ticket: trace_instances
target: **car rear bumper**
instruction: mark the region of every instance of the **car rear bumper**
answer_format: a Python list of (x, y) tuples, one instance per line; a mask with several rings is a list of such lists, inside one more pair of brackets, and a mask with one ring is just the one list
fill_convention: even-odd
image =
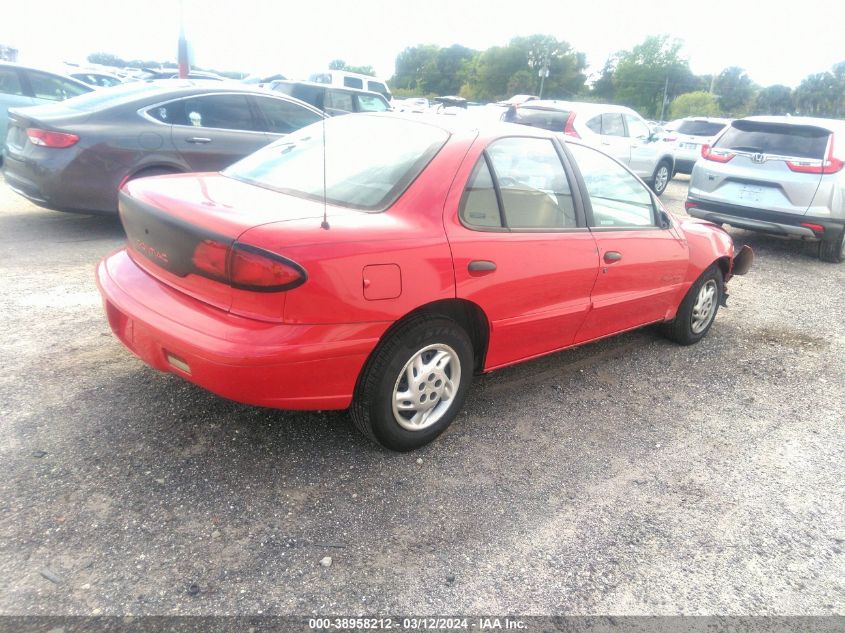
[(31, 156), (25, 151), (7, 149), (3, 167), (5, 181), (12, 190), (38, 205), (52, 210), (101, 214), (116, 214), (117, 184), (112, 182), (113, 176), (104, 169), (95, 172), (77, 168), (76, 161), (78, 154), (75, 149), (36, 149), (47, 156)]
[[(845, 228), (845, 220), (814, 217), (713, 202), (691, 196), (687, 200), (687, 212), (690, 216), (710, 221), (719, 224), (728, 224), (735, 227), (793, 238), (832, 240), (837, 239)], [(822, 232), (805, 225), (813, 225), (824, 227)]]
[(173, 373), (220, 396), (247, 404), (287, 409), (344, 409), (350, 405), (358, 376), (365, 361), (390, 323), (319, 325), (296, 325), (264, 322), (233, 315), (203, 303), (161, 283), (137, 266), (122, 249), (105, 259), (97, 266), (97, 281), (111, 329), (122, 343), (149, 365), (159, 370)]

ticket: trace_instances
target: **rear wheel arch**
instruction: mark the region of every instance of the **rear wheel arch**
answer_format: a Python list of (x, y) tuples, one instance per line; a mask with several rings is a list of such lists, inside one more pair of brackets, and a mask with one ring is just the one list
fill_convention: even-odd
[(476, 373), (480, 373), (483, 369), (489, 342), (489, 322), (485, 313), (478, 305), (470, 301), (461, 299), (444, 299), (425, 304), (404, 315), (392, 324), (382, 335), (369, 357), (373, 357), (381, 345), (393, 335), (395, 331), (402, 327), (409, 321), (418, 319), (422, 317), (445, 317), (457, 323), (467, 334), (472, 342), (474, 358), (474, 368)]
[(182, 173), (185, 171), (182, 167), (176, 165), (164, 163), (155, 163), (138, 167), (129, 173), (124, 179), (124, 183), (137, 178), (159, 175)]

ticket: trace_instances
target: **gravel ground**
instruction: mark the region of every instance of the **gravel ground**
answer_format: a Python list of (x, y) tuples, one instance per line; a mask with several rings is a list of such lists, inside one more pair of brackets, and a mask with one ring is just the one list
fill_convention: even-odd
[[(480, 377), (471, 389), (463, 415), (435, 444), (413, 454), (389, 454), (357, 436), (344, 412), (291, 413), (253, 408), (224, 401), (181, 380), (145, 367), (111, 336), (93, 281), (94, 263), (122, 242), (121, 226), (111, 219), (44, 211), (19, 198), (0, 181), (0, 298), (3, 314), (0, 354), (0, 614), (355, 614), (359, 613), (686, 614), (825, 614), (845, 612), (845, 444), (843, 440), (845, 267), (818, 262), (811, 246), (735, 231), (736, 241), (753, 245), (758, 258), (750, 275), (731, 281), (729, 305), (702, 344), (682, 349), (646, 329)], [(664, 197), (668, 207), (681, 214), (687, 181), (674, 180)]]

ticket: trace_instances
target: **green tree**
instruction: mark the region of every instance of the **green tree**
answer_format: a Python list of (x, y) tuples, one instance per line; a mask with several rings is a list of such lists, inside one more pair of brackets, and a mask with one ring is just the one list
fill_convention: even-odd
[(841, 116), (845, 110), (842, 93), (842, 84), (833, 73), (823, 72), (807, 76), (795, 90), (793, 96), (795, 109), (802, 115), (814, 116), (833, 117)]
[(615, 91), (614, 84), (614, 76), (618, 60), (617, 56), (613, 55), (606, 62), (597, 80), (592, 85), (590, 92), (590, 96), (601, 102), (613, 102)]
[(719, 106), (713, 95), (705, 91), (696, 91), (683, 94), (676, 97), (671, 103), (669, 110), (669, 118), (676, 119), (691, 116), (718, 116), (720, 113)]
[(428, 94), (423, 88), (428, 76), (436, 69), (437, 57), (440, 47), (433, 45), (419, 45), (404, 49), (396, 58), (394, 75), (390, 80), (391, 87), (400, 89), (413, 91), (419, 94)]
[(663, 98), (665, 91), (667, 104), (678, 95), (700, 89), (701, 83), (691, 71), (687, 60), (681, 56), (682, 43), (676, 39), (670, 39), (668, 35), (649, 36), (645, 41), (629, 50), (618, 53), (618, 60), (613, 75), (613, 92), (615, 101), (631, 107), (647, 117), (659, 117), (663, 111), (665, 117)]
[(87, 61), (91, 63), (120, 68), (126, 67), (128, 65), (125, 60), (113, 54), (104, 52), (96, 52), (88, 55)]
[(376, 73), (372, 66), (368, 65), (364, 66), (355, 66), (347, 64), (343, 59), (335, 59), (330, 62), (328, 68), (331, 70), (338, 70), (356, 73), (371, 76), (376, 76)]
[(730, 67), (723, 70), (716, 78), (714, 84), (714, 90), (719, 99), (720, 107), (724, 113), (734, 116), (744, 116), (752, 105), (757, 87), (741, 67)]
[(759, 115), (784, 115), (792, 112), (793, 106), (792, 90), (787, 86), (777, 84), (766, 87), (759, 91), (755, 99), (752, 113)]

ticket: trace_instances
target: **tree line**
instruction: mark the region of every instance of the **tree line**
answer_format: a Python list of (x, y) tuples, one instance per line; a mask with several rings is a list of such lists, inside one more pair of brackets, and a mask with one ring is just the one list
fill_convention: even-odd
[(829, 71), (808, 75), (795, 90), (779, 84), (762, 87), (753, 82), (742, 67), (729, 67), (714, 75), (695, 75), (683, 53), (683, 43), (666, 35), (651, 36), (630, 49), (617, 52), (608, 59), (592, 83), (587, 82), (585, 55), (567, 42), (545, 34), (513, 38), (506, 46), (497, 46), (478, 51), (457, 44), (449, 47), (423, 44), (407, 48), (397, 56), (394, 76), (388, 81), (397, 96), (459, 95), (473, 101), (498, 101), (516, 94), (539, 94), (542, 85), (543, 98), (619, 103), (631, 107), (648, 118), (677, 118), (691, 115), (740, 117), (755, 114), (795, 114), (831, 117), (845, 117), (845, 62), (838, 63)]

